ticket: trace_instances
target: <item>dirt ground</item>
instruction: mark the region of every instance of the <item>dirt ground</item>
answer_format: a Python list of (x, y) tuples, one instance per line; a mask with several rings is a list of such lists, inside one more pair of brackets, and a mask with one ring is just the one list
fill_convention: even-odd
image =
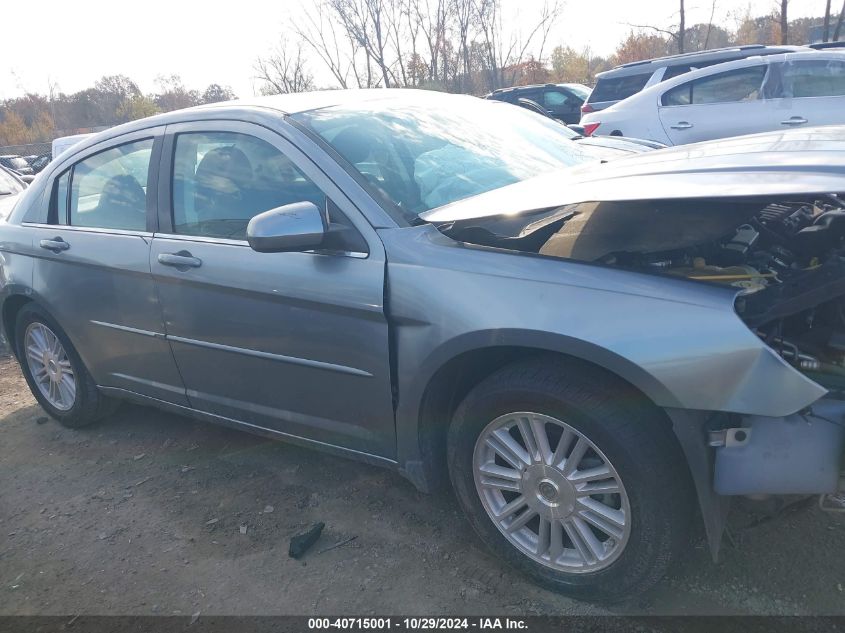
[[(766, 519), (759, 509), (744, 509), (733, 518), (732, 538), (719, 565), (711, 562), (700, 534), (693, 535), (688, 558), (656, 589), (630, 603), (607, 608), (576, 602), (538, 588), (500, 564), (470, 531), (451, 495), (425, 496), (392, 472), (140, 407), (124, 405), (115, 416), (93, 428), (74, 432), (48, 419), (30, 395), (13, 359), (0, 359), (0, 614), (376, 614), (845, 614), (845, 516), (822, 513), (813, 501)], [(318, 521), (326, 522), (325, 533), (301, 562), (288, 557), (289, 537)], [(354, 539), (329, 551), (325, 548)]]

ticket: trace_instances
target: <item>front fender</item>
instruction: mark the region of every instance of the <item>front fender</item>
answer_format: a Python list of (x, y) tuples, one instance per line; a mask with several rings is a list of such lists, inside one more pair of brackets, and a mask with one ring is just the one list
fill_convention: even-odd
[(432, 226), (380, 231), (388, 253), (388, 316), (394, 331), (398, 395), (397, 436), (400, 457), (416, 440), (422, 400), (432, 376), (451, 359), (471, 351), (494, 347), (523, 347), (571, 355), (600, 366), (628, 381), (660, 407), (780, 417), (792, 414), (822, 397), (827, 391), (792, 368), (745, 325), (734, 310), (735, 289), (510, 251), (466, 246), (444, 237)]

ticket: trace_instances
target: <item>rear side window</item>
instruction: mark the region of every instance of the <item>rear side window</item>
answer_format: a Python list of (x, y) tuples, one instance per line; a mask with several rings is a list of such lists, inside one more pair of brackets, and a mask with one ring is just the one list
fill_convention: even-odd
[(573, 97), (561, 91), (553, 90), (546, 90), (543, 94), (543, 105), (549, 109), (561, 109), (572, 106), (576, 101)]
[(782, 74), (783, 96), (797, 98), (808, 97), (845, 96), (845, 63), (834, 60), (817, 60), (813, 61), (797, 61), (784, 64)]
[(672, 78), (679, 76), (688, 72), (693, 68), (689, 65), (679, 65), (667, 67), (665, 71), (661, 81), (665, 81)]
[(708, 104), (752, 101), (760, 98), (762, 82), (767, 68), (766, 64), (725, 72), (688, 82), (674, 88), (663, 94), (661, 101), (662, 105), (669, 106)]
[(591, 103), (622, 100), (639, 92), (643, 89), (653, 73), (649, 72), (647, 73), (615, 78), (600, 78), (597, 83), (588, 100)]
[(74, 226), (146, 231), (148, 176), (153, 139), (146, 139), (116, 147), (96, 154), (74, 165), (72, 170), (69, 214), (70, 224)]
[(326, 195), (276, 148), (263, 140), (244, 134), (227, 132), (177, 134), (174, 161), (173, 186), (173, 233), (190, 235), (242, 240), (246, 238), (246, 228), (252, 217), (265, 211), (292, 203), (307, 201), (314, 203), (319, 209), (327, 209)]

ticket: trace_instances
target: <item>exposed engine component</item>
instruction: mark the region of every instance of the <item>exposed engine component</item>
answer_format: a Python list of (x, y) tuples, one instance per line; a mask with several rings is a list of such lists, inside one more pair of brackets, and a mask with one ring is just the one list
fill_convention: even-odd
[(457, 239), (492, 246), (537, 252), (547, 255), (682, 277), (696, 281), (728, 285), (741, 290), (735, 308), (746, 323), (788, 362), (827, 388), (845, 395), (845, 204), (838, 194), (829, 194), (802, 200), (741, 199), (645, 200), (580, 203), (552, 209), (541, 209), (532, 214), (458, 222), (439, 228)]

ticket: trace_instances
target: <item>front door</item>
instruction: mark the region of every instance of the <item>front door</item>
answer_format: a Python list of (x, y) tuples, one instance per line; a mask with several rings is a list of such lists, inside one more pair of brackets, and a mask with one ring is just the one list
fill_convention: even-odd
[[(258, 427), (391, 458), (395, 447), (387, 326), (384, 311), (385, 255), (379, 239), (353, 206), (321, 172), (281, 136), (260, 127), (242, 123), (207, 122), (169, 126), (162, 175), (168, 213), (160, 219), (163, 230), (153, 238), (150, 263), (164, 311), (166, 332), (193, 408)], [(326, 210), (333, 224), (346, 226), (344, 244), (329, 252), (258, 253), (245, 242), (247, 224), (253, 216), (271, 208), (307, 200)]]
[(160, 128), (130, 135), (94, 148), (61, 172), (52, 183), (49, 222), (34, 227), (36, 257), (32, 287), (68, 335), (98, 385), (119, 388), (186, 406), (185, 391), (163, 331), (162, 314), (149, 266), (149, 255), (156, 212), (158, 160), (164, 131)]

